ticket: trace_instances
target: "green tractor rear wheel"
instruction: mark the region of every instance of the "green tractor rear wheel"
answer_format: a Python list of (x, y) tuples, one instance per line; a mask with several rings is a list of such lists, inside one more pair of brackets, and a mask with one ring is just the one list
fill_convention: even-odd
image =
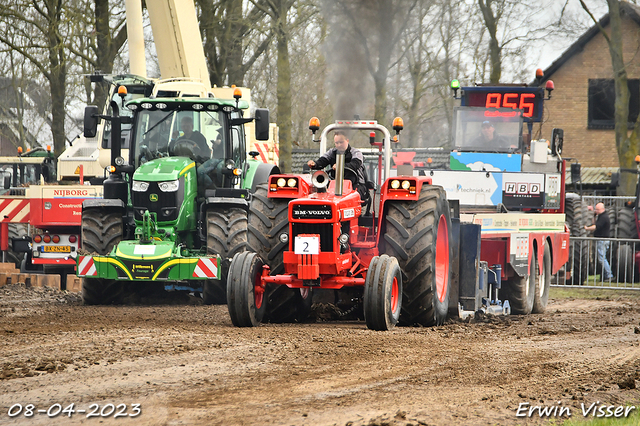
[[(123, 226), (122, 217), (119, 211), (109, 212), (105, 209), (88, 209), (82, 211), (82, 229), (81, 227), (83, 249), (91, 254), (106, 255), (122, 240), (123, 232)], [(124, 295), (124, 283), (119, 281), (88, 278), (83, 278), (82, 285), (82, 296), (84, 304), (89, 305), (108, 304), (118, 302)]]
[(231, 260), (236, 254), (246, 251), (247, 239), (247, 214), (245, 210), (241, 208), (226, 208), (214, 207), (207, 210), (207, 250), (208, 254), (213, 255), (217, 254), (221, 257), (222, 261), (221, 269), (222, 273), (220, 280), (209, 280), (204, 283), (202, 297), (205, 304), (226, 304), (227, 278)]

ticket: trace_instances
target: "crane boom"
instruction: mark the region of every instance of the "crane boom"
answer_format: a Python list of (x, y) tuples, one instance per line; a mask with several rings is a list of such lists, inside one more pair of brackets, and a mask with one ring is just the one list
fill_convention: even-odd
[(162, 1), (147, 1), (147, 6), (157, 53), (160, 70), (161, 79), (184, 78), (202, 82), (209, 91), (211, 87), (207, 65), (202, 45), (202, 41), (193, 0), (166, 0)]

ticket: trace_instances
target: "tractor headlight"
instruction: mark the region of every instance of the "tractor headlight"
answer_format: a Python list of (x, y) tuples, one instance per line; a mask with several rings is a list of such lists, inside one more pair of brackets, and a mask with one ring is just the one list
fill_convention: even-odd
[(286, 179), (284, 178), (279, 178), (277, 181), (277, 186), (281, 188), (285, 186), (286, 184)]
[(115, 158), (115, 164), (118, 166), (123, 166), (125, 163), (125, 161), (123, 157), (119, 156)]
[(297, 180), (293, 178), (289, 178), (287, 182), (287, 186), (290, 186), (288, 187), (293, 188), (297, 186)]
[(398, 180), (392, 180), (391, 183), (391, 188), (394, 189), (398, 189), (400, 186), (400, 181)]
[(161, 182), (158, 184), (159, 188), (162, 192), (176, 192), (179, 188), (179, 180), (173, 180), (175, 181), (171, 181)]
[(279, 240), (283, 243), (287, 243), (289, 241), (289, 237), (287, 233), (283, 233), (279, 235)]
[(341, 244), (345, 244), (347, 243), (349, 239), (349, 235), (345, 233), (344, 233), (340, 235), (338, 239)]
[(149, 184), (148, 182), (138, 181), (134, 180), (132, 186), (132, 191), (139, 192), (144, 192), (148, 190)]
[(401, 185), (404, 190), (408, 190), (410, 187), (410, 181), (406, 180), (404, 182), (403, 180)]

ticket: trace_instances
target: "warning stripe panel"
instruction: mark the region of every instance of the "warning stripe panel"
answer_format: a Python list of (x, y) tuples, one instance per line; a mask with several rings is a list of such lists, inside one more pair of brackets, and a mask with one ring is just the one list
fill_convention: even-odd
[(23, 222), (25, 223), (29, 221), (30, 205), (29, 200), (23, 199), (0, 199), (0, 219), (7, 217), (7, 222), (19, 223)]
[(215, 258), (200, 258), (195, 268), (192, 276), (200, 278), (210, 278), (214, 279), (218, 277), (218, 269), (217, 262)]
[(93, 258), (90, 256), (80, 256), (78, 263), (78, 276), (96, 276), (97, 272)]

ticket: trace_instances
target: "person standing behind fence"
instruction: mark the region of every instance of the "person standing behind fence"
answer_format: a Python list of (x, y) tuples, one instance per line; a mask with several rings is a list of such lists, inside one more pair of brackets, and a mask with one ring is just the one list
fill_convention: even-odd
[(594, 224), (589, 226), (585, 226), (585, 229), (589, 231), (594, 231), (594, 237), (602, 239), (596, 242), (596, 247), (598, 260), (602, 265), (602, 280), (611, 280), (612, 278), (611, 268), (606, 257), (606, 253), (609, 247), (610, 242), (607, 239), (611, 238), (610, 229), (610, 220), (608, 215), (605, 211), (605, 207), (603, 203), (597, 203), (595, 206), (596, 219)]

